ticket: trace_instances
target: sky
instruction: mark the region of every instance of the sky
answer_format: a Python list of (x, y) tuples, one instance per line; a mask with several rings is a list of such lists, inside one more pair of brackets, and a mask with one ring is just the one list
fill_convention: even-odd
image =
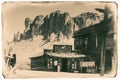
[(70, 16), (73, 17), (77, 16), (82, 13), (89, 12), (95, 12), (99, 14), (99, 12), (95, 11), (95, 8), (101, 8), (103, 9), (105, 5), (105, 3), (101, 2), (103, 3), (97, 2), (62, 2), (46, 3), (42, 3), (38, 2), (40, 3), (24, 2), (6, 2), (8, 3), (3, 3), (2, 8), (3, 6), (2, 11), (2, 21), (3, 25), (2, 23), (3, 38), (7, 41), (11, 41), (13, 38), (14, 33), (17, 33), (19, 30), (19, 32), (23, 32), (24, 28), (25, 30), (24, 21), (26, 17), (28, 17), (32, 20), (38, 15), (44, 15), (44, 16), (48, 15), (52, 12), (57, 11), (55, 10), (60, 10), (62, 12), (69, 12)]

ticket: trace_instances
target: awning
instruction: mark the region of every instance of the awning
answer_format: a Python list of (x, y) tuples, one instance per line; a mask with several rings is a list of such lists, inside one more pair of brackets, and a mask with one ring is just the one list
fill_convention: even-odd
[(83, 54), (71, 53), (44, 53), (47, 55), (53, 57), (66, 58), (82, 58), (87, 56)]
[(44, 55), (44, 53), (38, 53), (34, 55), (28, 58), (31, 58), (29, 59), (40, 57)]

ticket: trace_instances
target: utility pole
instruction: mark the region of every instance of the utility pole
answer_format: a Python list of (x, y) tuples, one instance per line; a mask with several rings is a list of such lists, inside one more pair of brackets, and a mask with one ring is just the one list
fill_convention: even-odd
[(102, 40), (101, 53), (101, 59), (100, 68), (101, 66), (100, 76), (104, 76), (105, 68), (105, 61), (106, 49), (106, 33), (102, 35)]
[[(104, 31), (104, 28), (103, 31), (101, 33), (102, 35), (101, 36), (102, 40), (101, 38), (102, 43), (101, 48), (101, 60), (100, 65), (101, 71), (100, 72), (100, 76), (104, 76), (105, 68), (105, 63), (106, 49), (106, 38), (107, 32)], [(102, 9), (96, 8), (97, 11), (104, 13), (104, 21), (105, 23), (108, 19), (108, 15), (112, 12), (108, 9), (110, 8), (106, 5), (105, 4), (105, 9)], [(105, 25), (104, 23), (103, 27)]]

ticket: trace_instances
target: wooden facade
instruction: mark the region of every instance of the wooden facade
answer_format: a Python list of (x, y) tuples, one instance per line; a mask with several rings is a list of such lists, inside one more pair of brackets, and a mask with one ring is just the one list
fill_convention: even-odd
[(47, 64), (46, 57), (47, 56), (43, 55), (41, 56), (32, 57), (30, 58), (31, 60), (31, 70), (47, 70), (47, 66), (46, 62)]
[[(92, 59), (93, 60), (95, 61), (95, 65), (96, 65), (98, 71), (97, 72), (99, 73), (101, 69), (101, 65), (102, 59), (106, 58), (105, 59), (105, 72), (108, 72), (106, 71), (111, 70), (112, 66), (112, 59), (114, 47), (114, 36), (113, 23), (113, 19), (112, 17), (106, 20), (104, 20), (100, 23), (87, 27), (81, 29), (75, 32), (74, 35), (75, 40), (74, 42), (75, 46), (74, 44), (76, 50), (78, 50), (83, 53), (90, 56)], [(105, 53), (105, 55), (102, 55), (102, 53)], [(104, 68), (104, 65), (103, 66)]]
[(96, 71), (95, 64), (96, 63), (89, 58), (89, 57), (84, 54), (79, 53), (81, 52), (76, 51), (72, 51), (72, 46), (70, 45), (53, 45), (53, 50), (45, 49), (44, 50), (44, 54), (42, 56), (32, 57), (31, 60), (31, 69), (34, 70), (45, 70), (49, 71), (62, 72), (73, 72), (80, 73), (78, 72), (83, 73), (87, 72), (90, 73), (95, 73)]

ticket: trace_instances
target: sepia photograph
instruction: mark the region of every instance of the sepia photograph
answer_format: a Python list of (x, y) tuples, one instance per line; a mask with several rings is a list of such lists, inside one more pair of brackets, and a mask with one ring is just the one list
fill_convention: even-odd
[(118, 6), (116, 2), (103, 1), (94, 1), (90, 2), (84, 1), (66, 1), (62, 2), (62, 1), (57, 2), (57, 1), (25, 2), (21, 2), (10, 1), (2, 3), (2, 61), (2, 74), (5, 79), (29, 78), (99, 78), (103, 77), (108, 78), (114, 78), (117, 74), (118, 57), (117, 46), (117, 39), (118, 33), (117, 31), (118, 27), (118, 23), (117, 19), (118, 15)]

